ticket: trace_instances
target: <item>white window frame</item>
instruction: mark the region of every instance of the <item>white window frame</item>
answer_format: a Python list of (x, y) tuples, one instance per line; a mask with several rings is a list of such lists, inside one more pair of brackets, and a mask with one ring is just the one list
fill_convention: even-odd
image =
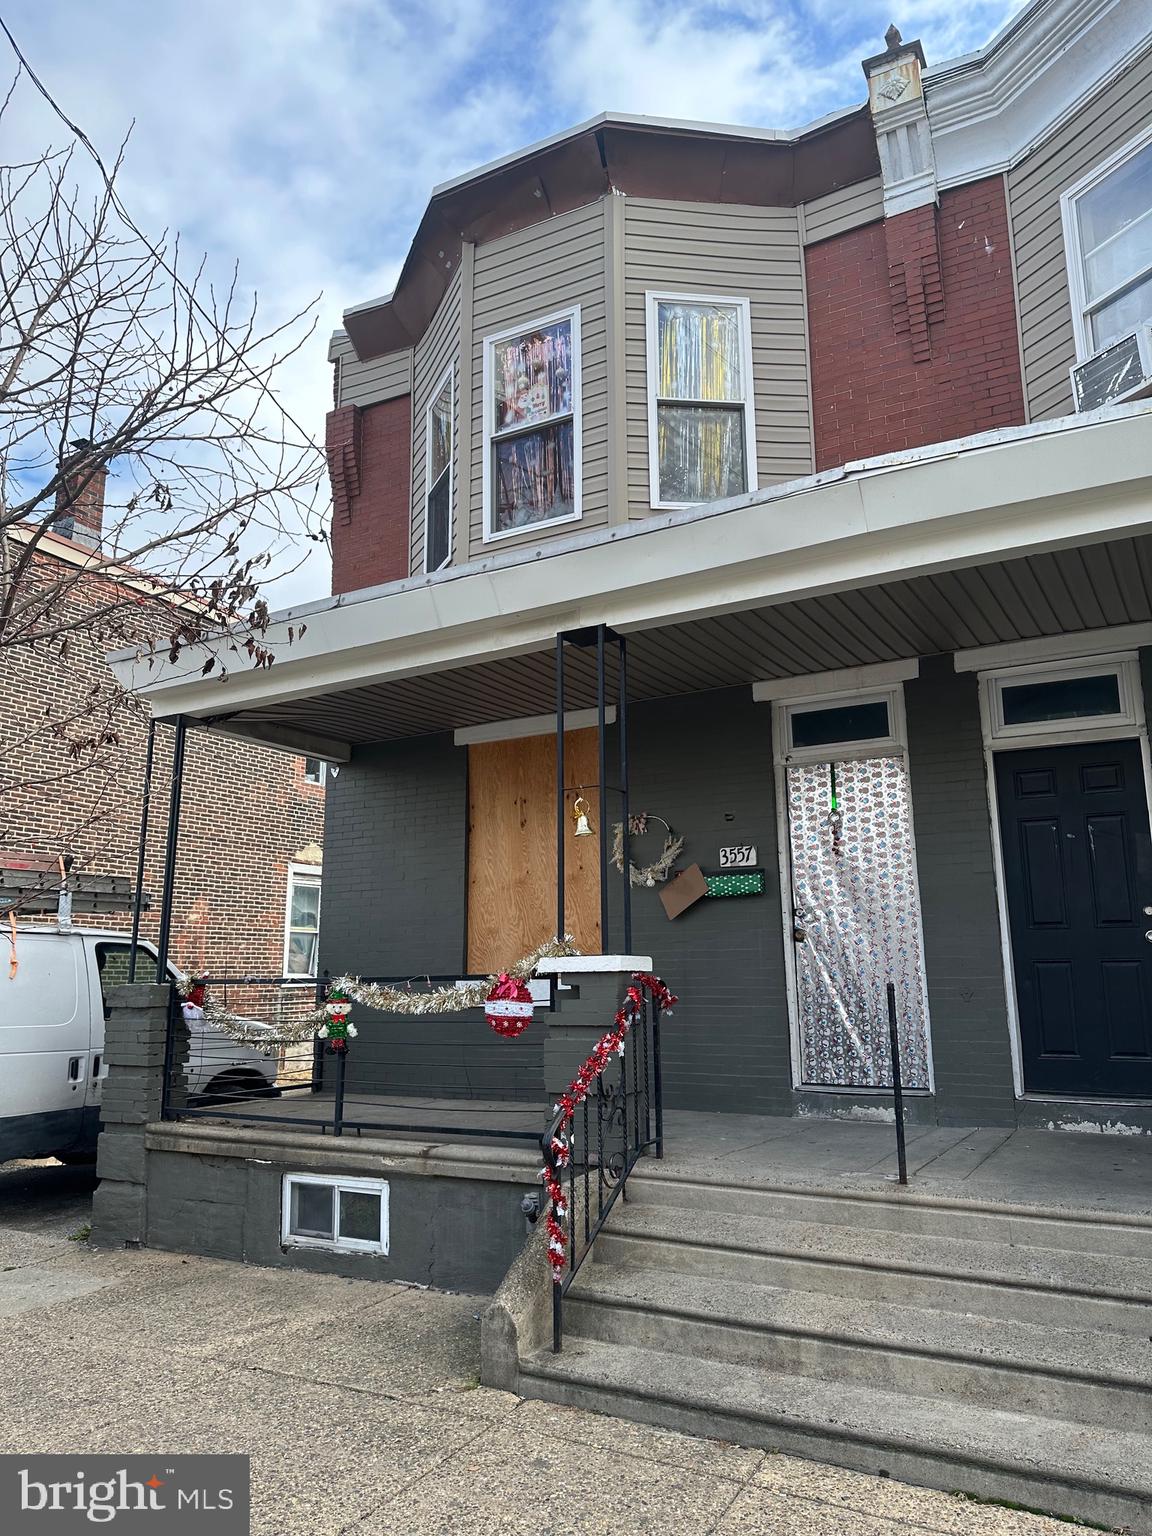
[[(834, 757), (839, 762), (881, 756), (906, 755), (907, 748), (903, 688), (896, 686), (860, 691), (814, 694), (802, 699), (777, 701), (774, 705), (774, 724), (782, 762), (785, 766), (824, 762)], [(841, 707), (881, 702), (887, 704), (889, 731), (884, 736), (843, 743), (835, 742), (809, 747), (793, 748), (791, 722), (796, 715)]]
[[(1061, 207), (1077, 361), (1083, 361), (1111, 343), (1107, 340), (1095, 345), (1090, 336), (1086, 318), (1089, 307), (1084, 274), (1084, 260), (1080, 234), (1077, 205), (1083, 196), (1093, 190), (1126, 162), (1152, 144), (1152, 123), (1147, 128), (1066, 190), (1061, 197)], [(1092, 308), (1099, 308), (1116, 294), (1109, 294), (1096, 301)]]
[(646, 290), (645, 295), (645, 334), (648, 412), (649, 480), (650, 505), (656, 510), (677, 510), (712, 505), (707, 502), (681, 502), (664, 499), (660, 493), (659, 466), (658, 414), (660, 404), (701, 404), (707, 406), (736, 405), (736, 401), (662, 401), (658, 395), (659, 367), (659, 344), (658, 305), (660, 301), (720, 305), (738, 308), (740, 315), (741, 361), (744, 388), (744, 448), (747, 482), (744, 494), (750, 494), (758, 489), (750, 305), (750, 297), (732, 294), (715, 294), (662, 290)]
[[(483, 542), (488, 543), (532, 536), (541, 530), (581, 520), (582, 514), (582, 386), (580, 304), (573, 305), (526, 320), (483, 337), (483, 488)], [(497, 531), (493, 528), (494, 506), (493, 483), (493, 441), (520, 435), (565, 419), (567, 413), (546, 418), (529, 426), (520, 426), (497, 433), (493, 425), (495, 400), (493, 358), (498, 344), (563, 321), (570, 322), (572, 343), (573, 512), (521, 527)]]
[[(389, 1184), (387, 1180), (310, 1174), (284, 1173), (282, 1183), (281, 1242), (283, 1246), (387, 1255), (389, 1251), (390, 1222), (389, 1217)], [(334, 1237), (324, 1238), (296, 1234), (291, 1231), (291, 1195), (293, 1185), (319, 1186), (333, 1191)], [(339, 1195), (341, 1191), (378, 1194), (380, 1198), (380, 1235), (377, 1241), (339, 1236)]]
[[(456, 407), (455, 366), (450, 364), (438, 380), (428, 402), (425, 415), (424, 529), (424, 570), (427, 575), (452, 565), (453, 552), (456, 438), (457, 434)], [(448, 480), (448, 532), (446, 557), (439, 567), (431, 568), (428, 563), (429, 504), (432, 491), (432, 416), (435, 405), (446, 385), (449, 389), (449, 407), (451, 426), (451, 448), (446, 469)]]
[[(1066, 744), (1070, 741), (1113, 740), (1119, 735), (1131, 735), (1141, 721), (1139, 663), (1134, 654), (1114, 653), (998, 669), (980, 674), (981, 703), (985, 740), (998, 747), (1018, 747)], [(1003, 694), (1006, 687), (1107, 675), (1116, 675), (1120, 707), (1116, 713), (1010, 724), (1004, 722)]]
[[(303, 759), (304, 764), (302, 775), (304, 782), (322, 788), (326, 782), (328, 765), (324, 759), (308, 754)], [(307, 764), (309, 760), (317, 761), (319, 765), (319, 773), (317, 777), (310, 776), (307, 770)]]
[[(830, 761), (846, 761), (879, 756), (901, 757), (908, 775), (910, 798), (914, 799), (909, 761), (903, 679), (882, 687), (847, 690), (821, 688), (814, 677), (812, 691), (799, 697), (773, 696), (776, 689), (802, 683), (800, 678), (755, 685), (764, 690), (758, 697), (772, 703), (772, 732), (776, 803), (777, 839), (792, 1081), (794, 1093), (863, 1099), (891, 1096), (892, 1088), (846, 1087), (809, 1083), (804, 1080), (794, 925), (791, 896), (794, 891), (788, 806), (787, 767)], [(888, 704), (889, 735), (869, 740), (792, 749), (790, 720), (795, 712), (882, 701)], [(935, 1094), (934, 1045), (930, 1002), (925, 985), (925, 1012), (927, 1088), (904, 1088), (906, 1096), (925, 1098)], [(877, 671), (891, 667), (909, 677), (918, 676), (918, 663), (879, 664)], [(919, 892), (919, 865), (913, 814), (909, 824), (912, 858)], [(922, 904), (918, 932), (927, 983)]]
[[(293, 891), (297, 880), (303, 878), (302, 883), (316, 883), (320, 893), (317, 912), (317, 935), (319, 930), (323, 898), (323, 865), (289, 862), (285, 907), (282, 976), (289, 977), (288, 964), (292, 928), (291, 917)], [(294, 978), (303, 981), (315, 979), (315, 973), (291, 973)]]

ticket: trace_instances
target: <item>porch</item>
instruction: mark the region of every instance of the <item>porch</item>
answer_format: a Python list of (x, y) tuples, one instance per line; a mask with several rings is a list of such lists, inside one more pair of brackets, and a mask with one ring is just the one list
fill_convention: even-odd
[[(325, 755), (332, 761), (320, 967), (331, 975), (497, 972), (570, 923), (583, 950), (647, 952), (684, 1001), (666, 1041), (664, 1092), (668, 1111), (869, 1118), (887, 1114), (890, 1080), (882, 977), (897, 971), (909, 1122), (927, 1127), (1152, 1129), (1152, 954), (1145, 937), (1148, 878), (1145, 697), (1152, 672), (1152, 465), (1146, 404), (935, 447), (772, 488), (735, 502), (558, 540), (538, 549), (336, 598), (278, 622), (308, 625), (268, 673), (231, 673), (224, 683), (124, 661), (159, 717)], [(716, 875), (732, 845), (753, 851), (761, 884), (743, 900), (701, 900), (672, 919), (645, 882), (631, 894), (631, 933), (610, 832), (628, 805), (685, 836), (682, 864)], [(497, 1045), (523, 1099), (548, 1103), (542, 1067), (530, 1038)], [(1020, 852), (1042, 782), (1048, 784), (1046, 874)], [(367, 1018), (356, 1052), (389, 1069), (392, 1023)], [(1029, 926), (1028, 899), (1046, 890), (1080, 904), (1067, 931), (1059, 913)], [(446, 1062), (430, 1036), (420, 1063), (422, 1098), (457, 1091), (434, 1075)], [(895, 810), (883, 844), (843, 851), (885, 802)], [(1114, 840), (1089, 867), (1088, 785)], [(572, 645), (558, 693), (556, 635), (611, 637), (606, 647)], [(1015, 684), (1031, 690), (1018, 727), (995, 713)], [(1019, 802), (1008, 803), (1026, 748), (1053, 754), (1029, 765)], [(474, 1017), (457, 1041), (466, 1054), (486, 1032)], [(595, 838), (581, 839), (573, 814), (582, 795)], [(824, 884), (835, 890), (837, 907), (803, 899)], [(638, 866), (659, 853), (660, 834), (634, 853)], [(1033, 702), (1051, 680), (1066, 703)], [(1087, 892), (1113, 904), (1098, 925)], [(860, 707), (877, 730), (839, 721)]]
[[(897, 1167), (894, 1123), (671, 1110), (664, 1115), (665, 1156), (643, 1158), (633, 1178), (771, 1190), (814, 1189), (851, 1196), (897, 1197), (911, 1209), (922, 1202), (1012, 1206), (1152, 1221), (1152, 1139), (1116, 1125), (1110, 1135), (1083, 1129), (908, 1126), (907, 1135), (908, 1187), (894, 1190)], [(405, 1163), (418, 1157), (444, 1165), (476, 1157), (478, 1167), (502, 1166), (510, 1177), (532, 1183), (541, 1164), (538, 1146), (522, 1143), (521, 1134), (530, 1126), (538, 1139), (540, 1110), (502, 1101), (421, 1100), (380, 1095), (364, 1106), (363, 1127), (340, 1144), (340, 1152), (355, 1160), (392, 1156)], [(284, 1100), (259, 1103), (260, 1121), (230, 1122), (236, 1141), (247, 1142), (253, 1125), (268, 1156), (274, 1147), (286, 1164), (299, 1152), (297, 1137), (308, 1128), (292, 1124), (300, 1108)], [(227, 1111), (196, 1121), (216, 1156), (224, 1145), (216, 1128), (231, 1126)], [(331, 1115), (331, 1094), (313, 1099), (318, 1119)], [(370, 1117), (390, 1128), (372, 1131)], [(325, 1138), (330, 1156), (337, 1145)]]

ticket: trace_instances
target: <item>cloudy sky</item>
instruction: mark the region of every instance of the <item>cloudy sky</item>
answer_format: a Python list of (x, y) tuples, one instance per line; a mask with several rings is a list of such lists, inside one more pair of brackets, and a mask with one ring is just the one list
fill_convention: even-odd
[[(179, 228), (186, 246), (205, 250), (219, 271), (238, 258), (242, 276), (272, 314), (287, 314), (319, 295), (320, 325), (284, 383), (287, 403), (319, 436), (331, 395), (325, 343), (344, 306), (390, 290), (432, 185), (605, 109), (788, 129), (864, 97), (859, 59), (880, 50), (888, 22), (922, 39), (930, 64), (981, 46), (1022, 4), (1013, 0), (838, 0), (527, 0), (509, 9), (469, 0), (8, 0), (0, 8), (29, 60), (67, 112), (105, 152), (113, 151), (135, 120), (121, 191), (136, 219), (150, 229)], [(269, 593), (275, 606), (328, 592), (327, 561), (319, 556)], [(64, 131), (25, 93), (18, 137), (60, 144)]]

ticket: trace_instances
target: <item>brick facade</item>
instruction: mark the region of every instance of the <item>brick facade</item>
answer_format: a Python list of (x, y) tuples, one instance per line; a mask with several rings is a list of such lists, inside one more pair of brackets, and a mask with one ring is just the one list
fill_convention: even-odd
[[(80, 869), (135, 878), (146, 737), (146, 714), (118, 697), (103, 656), (108, 644), (93, 630), (74, 632), (66, 660), (12, 646), (0, 651), (0, 849), (9, 854), (74, 855)], [(324, 787), (304, 781), (304, 759), (259, 746), (190, 730), (187, 743), (173, 934), (173, 958), (185, 967), (273, 975), (282, 969), (289, 862), (308, 862), (323, 843)], [(172, 730), (158, 727), (145, 888), (153, 896), (153, 909), (144, 915), (143, 932), (154, 938), (158, 916), (170, 778)], [(44, 723), (74, 715), (73, 736), (107, 726), (116, 738), (81, 767), (70, 757), (66, 740), (53, 738)], [(100, 578), (86, 577), (72, 600), (83, 613), (98, 607)], [(128, 930), (129, 913), (77, 918), (77, 922)], [(89, 713), (85, 702), (93, 689), (102, 690), (102, 702)]]
[(859, 228), (808, 247), (806, 257), (816, 469), (822, 470), (857, 459), (1022, 423), (1025, 419), (1008, 222), (1002, 177), (993, 177), (943, 192), (938, 203)]
[(330, 476), (333, 488), (332, 551), (332, 592), (340, 593), (403, 578), (409, 574), (412, 431), (411, 396), (403, 396), (366, 407), (342, 406), (328, 414), (326, 439)]

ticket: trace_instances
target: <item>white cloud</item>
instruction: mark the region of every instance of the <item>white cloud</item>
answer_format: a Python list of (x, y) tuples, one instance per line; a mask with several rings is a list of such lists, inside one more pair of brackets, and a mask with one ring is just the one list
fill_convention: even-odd
[[(886, 3), (845, 6), (841, 0), (543, 0), (510, 13), (478, 0), (201, 0), (195, 5), (143, 5), (140, 0), (9, 0), (5, 18), (57, 99), (108, 154), (136, 118), (122, 189), (137, 219), (150, 229), (179, 228), (187, 248), (207, 250), (216, 275), (238, 258), (243, 282), (258, 289), (265, 314), (282, 317), (323, 291), (318, 333), (282, 379), (285, 403), (320, 436), (331, 395), (325, 343), (344, 306), (390, 289), (433, 184), (604, 108), (786, 128), (864, 97), (859, 58), (878, 49), (891, 15)], [(976, 46), (1019, 6), (1017, 0), (918, 0), (895, 18), (907, 37), (920, 32), (931, 61)], [(25, 95), (17, 151), (63, 140), (65, 131)], [(271, 597), (278, 604), (327, 591), (324, 562), (316, 560)]]

